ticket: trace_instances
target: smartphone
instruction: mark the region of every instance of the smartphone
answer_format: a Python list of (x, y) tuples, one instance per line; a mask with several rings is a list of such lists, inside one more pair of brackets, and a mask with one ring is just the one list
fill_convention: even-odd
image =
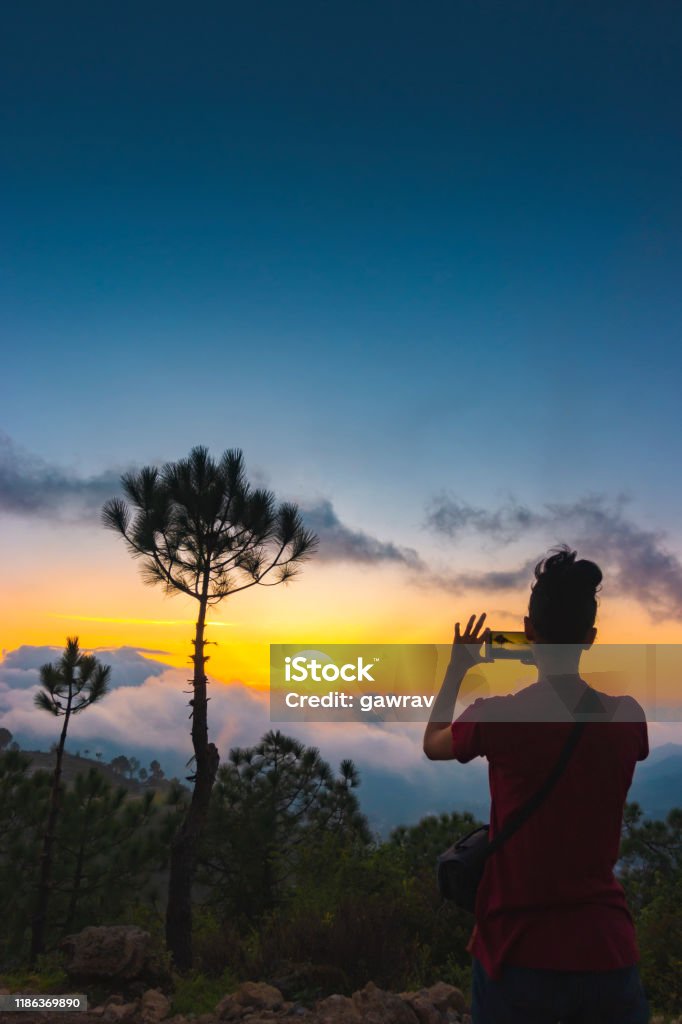
[(533, 656), (531, 643), (523, 631), (503, 630), (497, 630), (491, 629), (486, 639), (485, 648), (485, 658), (492, 660), (518, 660), (525, 664), (533, 664)]

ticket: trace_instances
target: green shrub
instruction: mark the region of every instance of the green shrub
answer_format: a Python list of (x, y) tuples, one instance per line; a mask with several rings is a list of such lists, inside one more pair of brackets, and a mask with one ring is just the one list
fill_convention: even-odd
[(638, 941), (641, 955), (640, 970), (650, 1003), (659, 1011), (679, 1014), (682, 1010), (682, 878), (676, 877), (666, 882), (661, 881), (658, 893), (641, 911), (637, 924)]
[(236, 988), (234, 976), (230, 970), (226, 969), (219, 977), (211, 977), (197, 971), (193, 971), (183, 975), (173, 974), (174, 989), (172, 999), (171, 1014), (210, 1013), (224, 996)]

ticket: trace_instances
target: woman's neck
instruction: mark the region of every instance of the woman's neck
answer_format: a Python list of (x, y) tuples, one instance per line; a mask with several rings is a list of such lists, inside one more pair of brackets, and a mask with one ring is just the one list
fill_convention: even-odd
[(574, 644), (532, 644), (534, 663), (538, 666), (539, 679), (557, 677), (567, 677), (579, 678), (580, 659), (584, 649), (584, 645)]

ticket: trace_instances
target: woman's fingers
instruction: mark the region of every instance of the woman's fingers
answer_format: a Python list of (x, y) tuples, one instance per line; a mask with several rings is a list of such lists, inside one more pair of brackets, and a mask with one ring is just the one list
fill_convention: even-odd
[(455, 642), (482, 642), (484, 636), (488, 633), (487, 629), (479, 639), (479, 633), (486, 618), (486, 613), (482, 613), (476, 622), (476, 614), (471, 615), (467, 623), (463, 634), (461, 633), (459, 621), (455, 625)]

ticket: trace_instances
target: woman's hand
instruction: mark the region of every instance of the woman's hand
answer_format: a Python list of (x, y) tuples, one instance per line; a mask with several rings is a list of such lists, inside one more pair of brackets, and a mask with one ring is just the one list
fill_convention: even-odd
[(454, 758), (451, 725), (459, 689), (466, 673), (474, 664), (488, 660), (480, 656), (480, 648), (489, 633), (487, 629), (481, 633), (486, 616), (484, 612), (476, 622), (476, 615), (471, 616), (463, 633), (460, 629), (460, 622), (456, 623), (450, 662), (424, 734), (423, 747), (425, 755), (432, 760), (449, 760)]
[(486, 613), (482, 613), (476, 622), (476, 615), (472, 614), (462, 634), (459, 621), (455, 625), (455, 630), (451, 656), (451, 663), (474, 664), (490, 660), (481, 656), (480, 648), (490, 635), (490, 631), (487, 627), (481, 634), (481, 630), (486, 617)]

